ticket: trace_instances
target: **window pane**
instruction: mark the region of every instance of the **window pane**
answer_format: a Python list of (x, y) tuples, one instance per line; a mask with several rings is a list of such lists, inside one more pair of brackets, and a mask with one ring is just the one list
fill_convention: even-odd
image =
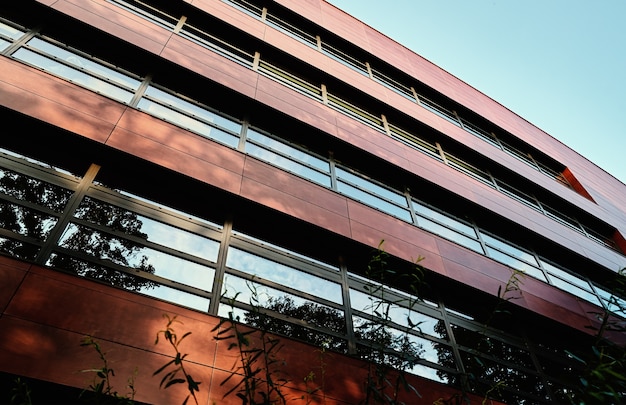
[(301, 271), (283, 264), (278, 263), (241, 250), (230, 246), (228, 252), (226, 265), (231, 268), (245, 272), (254, 276), (269, 280), (312, 295), (318, 297), (341, 304), (343, 302), (340, 285), (332, 282)]
[(40, 241), (45, 241), (53, 227), (57, 222), (57, 218), (53, 216), (42, 213), (32, 209), (0, 200), (0, 227), (22, 235), (33, 238)]
[(479, 241), (468, 237), (448, 228), (427, 219), (420, 217), (418, 220), (418, 226), (429, 231), (459, 244), (482, 254), (483, 252), (483, 248)]
[(318, 171), (293, 161), (266, 149), (261, 148), (253, 144), (249, 143), (246, 146), (246, 152), (251, 155), (269, 163), (277, 166), (283, 169), (325, 186), (326, 187), (331, 187), (330, 174), (321, 173)]
[(34, 260), (39, 252), (39, 246), (33, 245), (20, 241), (9, 238), (4, 237), (0, 237), (0, 251), (9, 255), (20, 259), (29, 260)]
[[(206, 291), (211, 290), (214, 274), (213, 269), (152, 249), (142, 246), (137, 243), (86, 227), (70, 223), (62, 236), (58, 246), (90, 255), (98, 259), (107, 260), (119, 265), (143, 271), (174, 281), (193, 286)], [(67, 268), (71, 263), (62, 264), (58, 263), (52, 263), (56, 267)], [(75, 273), (80, 274), (81, 269), (73, 269)]]
[(560, 278), (578, 286), (586, 289), (590, 289), (589, 283), (583, 279), (580, 278), (543, 260), (540, 260), (542, 267), (546, 270), (552, 275), (558, 276)]
[(199, 257), (216, 262), (219, 248), (219, 242), (197, 235), (138, 214), (86, 196), (74, 215), (82, 219), (108, 227), (117, 231), (122, 231), (126, 234), (136, 236), (149, 241)]
[(36, 66), (50, 73), (87, 88), (91, 90), (127, 104), (132, 99), (133, 93), (90, 75), (60, 63), (52, 59), (42, 56), (24, 48), (22, 48), (13, 53), (13, 57)]
[(62, 212), (73, 193), (72, 191), (53, 184), (48, 183), (4, 168), (0, 168), (0, 192), (15, 198), (42, 206), (57, 212)]
[(481, 235), (485, 243), (491, 246), (501, 250), (507, 253), (525, 261), (535, 266), (539, 266), (537, 260), (533, 254), (526, 252), (507, 243), (499, 239), (494, 238), (487, 234), (481, 231)]
[(47, 54), (63, 60), (64, 62), (77, 68), (89, 72), (94, 73), (108, 80), (121, 86), (136, 90), (139, 86), (141, 81), (117, 71), (104, 66), (99, 63), (37, 38), (33, 38), (26, 44), (33, 47)]
[(380, 186), (364, 178), (360, 177), (338, 167), (336, 167), (337, 178), (345, 180), (350, 183), (394, 202), (403, 207), (407, 207), (407, 202), (405, 196), (402, 194)]
[[(299, 320), (316, 327), (329, 329), (339, 333), (346, 333), (346, 326), (343, 311), (270, 287), (232, 275), (227, 275), (223, 287), (222, 294), (228, 298), (235, 298), (239, 302), (277, 312)], [(245, 315), (244, 322), (259, 326), (259, 312), (249, 311)]]
[(307, 164), (325, 172), (329, 172), (329, 163), (326, 161), (302, 151), (264, 135), (252, 129), (248, 129), (247, 134), (247, 138), (272, 150), (277, 151), (296, 160)]
[(349, 185), (342, 182), (338, 182), (338, 191), (346, 195), (364, 203), (401, 219), (407, 222), (411, 223), (413, 222), (409, 211), (366, 192)]
[(212, 123), (237, 134), (241, 133), (241, 124), (210, 111), (174, 95), (151, 86), (146, 90), (145, 95), (152, 97), (189, 115), (192, 117), (197, 117), (206, 122)]
[(234, 148), (238, 145), (239, 141), (238, 137), (207, 124), (157, 103), (146, 99), (141, 99), (138, 104), (137, 108), (150, 114), (156, 116), (183, 128), (197, 133), (210, 139), (215, 140)]
[(421, 204), (413, 200), (413, 204), (414, 210), (420, 215), (432, 219), (449, 226), (473, 238), (477, 238), (476, 230), (472, 227), (457, 220)]
[(19, 38), (20, 37), (24, 34), (24, 31), (17, 29), (13, 27), (0, 22), (0, 35), (1, 35), (5, 36), (14, 40)]
[(495, 249), (487, 248), (487, 252), (488, 256), (515, 269), (522, 271), (527, 274), (546, 282), (548, 282), (543, 272), (527, 263), (516, 259), (501, 252)]

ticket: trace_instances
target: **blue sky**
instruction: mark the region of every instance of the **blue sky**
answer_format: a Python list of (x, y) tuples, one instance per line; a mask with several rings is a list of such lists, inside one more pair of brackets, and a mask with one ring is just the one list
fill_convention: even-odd
[(626, 184), (626, 0), (345, 0), (326, 0), (424, 57), (486, 94), (575, 150)]

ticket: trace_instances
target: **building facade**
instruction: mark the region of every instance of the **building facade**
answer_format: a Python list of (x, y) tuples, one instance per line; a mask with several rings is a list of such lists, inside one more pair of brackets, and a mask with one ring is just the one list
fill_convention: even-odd
[[(200, 384), (198, 404), (241, 403), (236, 353), (220, 333), (233, 324), (219, 322), (231, 315), (252, 329), (259, 345), (267, 335), (281, 343), (271, 367), (260, 368), (277, 378), (273, 399), (324, 404), (377, 403), (374, 370), (393, 365), (415, 390), (383, 388), (406, 403), (480, 403), (487, 397), (505, 404), (567, 403), (578, 394), (585, 359), (599, 336), (622, 347), (626, 336), (618, 330), (623, 299), (616, 291), (616, 274), (626, 266), (626, 186), (563, 144), (472, 87), (323, 0), (10, 0), (0, 4), (0, 106), (5, 129), (0, 141), (0, 332), (0, 375), (6, 393), (18, 377), (30, 384), (34, 395), (61, 402), (93, 383), (93, 373), (80, 373), (101, 364), (93, 347), (79, 345), (86, 335), (99, 342), (115, 375), (111, 382), (119, 393), (126, 393), (126, 377), (135, 373), (135, 399), (142, 403), (182, 403), (186, 394), (185, 383), (159, 389), (160, 377), (152, 374), (176, 354), (163, 340), (155, 344), (155, 336), (166, 327), (165, 315), (176, 318), (175, 331), (192, 333), (179, 348), (188, 355), (187, 369)], [(385, 368), (385, 379), (398, 382), (397, 371)], [(605, 318), (616, 328), (601, 330)]]

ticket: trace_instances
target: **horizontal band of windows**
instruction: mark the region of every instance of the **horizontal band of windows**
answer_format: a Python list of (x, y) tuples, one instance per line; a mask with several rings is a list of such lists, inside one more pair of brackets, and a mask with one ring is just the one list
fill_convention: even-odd
[(106, 0), (109, 2), (128, 11), (164, 28), (172, 30), (176, 27), (178, 20), (177, 18), (148, 5), (148, 4), (135, 0), (125, 0), (121, 1), (115, 0)]
[[(397, 215), (402, 218), (408, 222), (409, 222), (409, 219), (410, 213), (405, 213), (404, 210), (402, 210), (397, 213), (393, 215)], [(234, 142), (230, 145), (234, 147)], [(239, 125), (241, 124), (236, 124)], [(149, 89), (150, 91), (150, 88)]]
[[(299, 255), (283, 253), (280, 249), (248, 239), (242, 233), (230, 238), (229, 245), (217, 250), (227, 252), (227, 265), (233, 265), (241, 270), (234, 271), (229, 268), (222, 268), (230, 275), (244, 280), (241, 291), (248, 287), (245, 280), (253, 282), (263, 299), (275, 297), (273, 301), (262, 301), (262, 309), (281, 321), (308, 309), (306, 324), (293, 319), (287, 324), (310, 328), (315, 334), (324, 332), (345, 343), (348, 339), (344, 334), (354, 319), (346, 322), (347, 302), (343, 302), (344, 295), (361, 319), (373, 325), (381, 319), (367, 307), (370, 297), (358, 296), (358, 292), (366, 292), (363, 286), (368, 284), (367, 280), (347, 275), (345, 266), (340, 270), (307, 260)], [(146, 201), (139, 201), (135, 210), (119, 213), (106, 204), (93, 205), (93, 201), (86, 204), (93, 210), (101, 211), (93, 222), (110, 229), (111, 236), (98, 234), (96, 239), (116, 248), (134, 250), (136, 255), (124, 265), (121, 260), (124, 256), (110, 257), (106, 254), (99, 257), (93, 253), (99, 249), (97, 244), (78, 249), (70, 248), (68, 241), (79, 226), (70, 224), (69, 230), (46, 263), (69, 272), (205, 312), (217, 292), (210, 293), (212, 285), (219, 285), (214, 278), (216, 273), (211, 266), (205, 267), (204, 279), (195, 274), (187, 278), (156, 268), (153, 272), (150, 266), (153, 251), (144, 249), (151, 241), (150, 222), (145, 225), (136, 223), (149, 217)], [(448, 334), (447, 318), (464, 325), (471, 324), (474, 333), (490, 336), (489, 341), (506, 350), (485, 358), (501, 367), (506, 367), (518, 357), (523, 361), (524, 353), (517, 343), (502, 342), (491, 335), (491, 328), (484, 329), (478, 322), (462, 321), (451, 315), (444, 317), (440, 309), (408, 295), (385, 287), (383, 305), (391, 305), (389, 314), (394, 336), (399, 337), (408, 332), (409, 342), (422, 351), (418, 362), (433, 369), (445, 370), (465, 363), (458, 363), (452, 348), (462, 337)], [(154, 212), (160, 212), (159, 218), (150, 218), (171, 228), (179, 228), (170, 222), (168, 210), (154, 208)], [(327, 289), (328, 282), (337, 292), (329, 300), (319, 293), (317, 288)], [(305, 334), (285, 328), (276, 332), (297, 338)], [(366, 327), (360, 329), (363, 334), (357, 336), (366, 348), (369, 340)], [(238, 308), (247, 308), (244, 298), (242, 296)], [(173, 215), (172, 221), (177, 224), (181, 221), (178, 215)], [(539, 368), (526, 372), (532, 375), (541, 372)], [(333, 325), (323, 323), (322, 319), (333, 319)], [(263, 276), (270, 274), (272, 282), (265, 282)], [(120, 195), (119, 199), (126, 199), (131, 203), (134, 199)], [(152, 240), (152, 243), (167, 243), (167, 240)], [(513, 248), (502, 244), (502, 248), (514, 252)], [(185, 285), (188, 279), (193, 279), (193, 285)], [(262, 273), (260, 278), (255, 277), (254, 273)], [(463, 348), (472, 346), (465, 341)], [(341, 282), (347, 276), (348, 284)], [(254, 325), (254, 316), (248, 321)], [(516, 372), (520, 370), (520, 365), (516, 364)], [(89, 241), (89, 237), (78, 240)]]
[(261, 60), (259, 63), (258, 72), (279, 82), (293, 89), (310, 97), (317, 99), (318, 101), (322, 101), (322, 92), (321, 88), (305, 81), (281, 69)]
[[(231, 147), (237, 147), (238, 140), (227, 135), (222, 137), (219, 131), (213, 131), (214, 133), (210, 135), (211, 129), (202, 124), (170, 111), (153, 104), (149, 104), (145, 100), (141, 100), (138, 106), (141, 109), (160, 117), (165, 120), (181, 126), (192, 131), (219, 141)], [(329, 96), (329, 104), (338, 108), (343, 112), (356, 118), (374, 128), (383, 132), (382, 121), (375, 117), (369, 115), (364, 111), (345, 102), (333, 96)], [(461, 171), (490, 186), (492, 185), (479, 170), (468, 170), (469, 166), (457, 164), (460, 160), (450, 160), (452, 166)], [(513, 189), (509, 187), (502, 187), (501, 190), (510, 196), (539, 211), (542, 212), (532, 200), (525, 197), (523, 193), (519, 192), (513, 192)], [(580, 231), (580, 227), (570, 221), (564, 221), (562, 216), (556, 216), (550, 215), (550, 216), (568, 226)], [(615, 249), (615, 244), (607, 243), (601, 239), (595, 238), (591, 238), (606, 246)]]
[(254, 54), (238, 48), (216, 37), (204, 32), (200, 29), (188, 24), (184, 24), (179, 34), (180, 36), (200, 45), (232, 61), (249, 68), (252, 68), (254, 61)]
[[(371, 74), (373, 79), (413, 101), (417, 101), (428, 109), (455, 124), (461, 126), (469, 132), (516, 157), (534, 168), (571, 188), (570, 184), (561, 176), (554, 176), (555, 170), (544, 170), (532, 159), (508, 145), (502, 144), (492, 135), (458, 116), (450, 111), (421, 96), (416, 100), (410, 88), (373, 69)], [(278, 28), (295, 38), (313, 47), (317, 47), (317, 37), (304, 31), (274, 15), (268, 12), (265, 18), (265, 22)], [(369, 76), (367, 64), (358, 60), (322, 41), (322, 51), (338, 61), (361, 73)], [(244, 57), (234, 56), (239, 52), (223, 51), (227, 48), (238, 49), (231, 45), (208, 34), (204, 34), (225, 45), (215, 48), (215, 42), (210, 40), (200, 40), (200, 42), (217, 52), (237, 62), (251, 67), (253, 57), (249, 53)], [(153, 13), (167, 15), (145, 4), (135, 0), (111, 0), (122, 7), (126, 3), (140, 4), (140, 7), (129, 6), (125, 8), (151, 21), (149, 9), (153, 9)], [(223, 0), (226, 2), (258, 19), (263, 19), (263, 9), (249, 2), (241, 0)], [(191, 33), (190, 39), (198, 41), (198, 37)]]

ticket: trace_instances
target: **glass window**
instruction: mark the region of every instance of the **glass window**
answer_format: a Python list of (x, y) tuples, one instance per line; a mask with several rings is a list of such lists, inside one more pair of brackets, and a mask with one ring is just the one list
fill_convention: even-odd
[(262, 134), (259, 132), (249, 128), (247, 132), (247, 139), (264, 146), (272, 150), (277, 151), (298, 161), (305, 163), (322, 171), (329, 172), (329, 162), (321, 159), (286, 144), (275, 139)]
[(372, 207), (379, 209), (384, 212), (410, 223), (413, 222), (409, 211), (408, 210), (388, 202), (374, 195), (357, 188), (345, 183), (338, 181), (338, 191), (358, 201), (360, 201)]
[(228, 3), (232, 6), (254, 17), (259, 18), (262, 16), (262, 8), (248, 1), (244, 0), (222, 0), (227, 3)]
[(477, 236), (475, 228), (449, 216), (442, 213), (436, 210), (430, 208), (414, 200), (412, 200), (414, 211), (419, 215), (426, 218), (432, 219), (443, 224), (448, 226), (473, 238), (477, 238)]
[(79, 55), (45, 41), (38, 38), (33, 38), (27, 42), (27, 46), (41, 51), (46, 54), (62, 60), (68, 65), (70, 65), (78, 69), (92, 73), (104, 78), (108, 81), (129, 89), (137, 90), (142, 81), (131, 77), (113, 69), (107, 67), (95, 61)]
[(10, 39), (15, 40), (21, 37), (25, 32), (21, 30), (16, 28), (0, 22), (0, 35)]
[(446, 161), (448, 165), (458, 170), (491, 187), (495, 187), (494, 183), (488, 173), (481, 170), (445, 152)]
[(381, 118), (370, 113), (348, 102), (328, 93), (327, 97), (328, 101), (328, 105), (345, 114), (381, 132), (385, 132)]
[(125, 1), (119, 0), (108, 0), (111, 2), (149, 21), (167, 29), (173, 30), (177, 23), (177, 19), (174, 17), (169, 15), (146, 4), (136, 0)]
[(351, 173), (337, 166), (336, 173), (338, 179), (347, 181), (353, 185), (357, 186), (371, 192), (395, 203), (403, 207), (407, 207), (407, 201), (405, 196), (401, 193), (380, 186), (364, 178)]
[(0, 168), (0, 192), (20, 200), (39, 205), (59, 213), (63, 211), (73, 193), (72, 191), (14, 171), (8, 169)]
[(41, 55), (24, 48), (21, 48), (11, 55), (17, 59), (38, 67), (45, 71), (77, 84), (85, 87), (93, 91), (124, 103), (129, 103), (133, 96), (133, 92), (123, 89), (118, 86), (77, 69), (66, 65), (55, 60)]
[[(484, 242), (489, 246), (494, 247), (522, 260), (527, 262), (534, 266), (538, 266), (537, 260), (534, 254), (527, 252), (516, 247), (502, 240), (494, 238), (488, 234), (481, 232), (481, 236)], [(490, 252), (494, 251), (490, 248)]]
[(520, 260), (514, 258), (497, 250), (487, 247), (487, 253), (489, 257), (494, 259), (515, 269), (521, 271), (525, 273), (541, 280), (547, 283), (547, 280), (543, 272), (537, 268), (527, 263)]
[(506, 194), (516, 200), (538, 211), (543, 212), (535, 198), (512, 187), (504, 183), (497, 179), (494, 179), (498, 190)]
[(89, 197), (86, 197), (81, 203), (75, 214), (77, 218), (89, 221), (154, 243), (211, 261), (216, 263), (219, 247), (219, 242), (197, 235), (138, 214)]
[(572, 284), (574, 284), (585, 289), (590, 289), (589, 283), (585, 280), (570, 273), (543, 260), (540, 259), (541, 266), (552, 275), (554, 275)]
[(241, 124), (211, 111), (198, 105), (168, 92), (149, 86), (144, 95), (153, 98), (166, 105), (174, 108), (192, 117), (200, 119), (205, 122), (213, 124), (236, 134), (240, 134), (241, 130)]
[[(223, 285), (222, 294), (227, 298), (236, 299), (236, 301), (277, 312), (299, 320), (316, 327), (329, 329), (339, 333), (345, 333), (346, 327), (343, 311), (270, 287), (232, 275), (227, 275)], [(259, 314), (253, 310), (246, 313), (244, 321), (248, 323)]]
[(443, 237), (482, 254), (484, 253), (483, 248), (479, 241), (468, 237), (458, 232), (433, 221), (420, 217), (418, 220), (418, 226), (428, 231)]
[[(207, 291), (211, 290), (214, 274), (213, 269), (141, 245), (135, 242), (92, 229), (81, 225), (69, 224), (58, 243), (60, 247), (87, 254), (104, 261), (109, 261), (116, 264), (138, 270)], [(51, 262), (52, 266), (74, 271), (80, 275), (81, 269), (71, 269), (73, 262), (69, 261), (61, 262)]]
[(318, 171), (305, 166), (278, 154), (253, 144), (246, 144), (246, 153), (288, 171), (327, 187), (331, 187), (330, 175)]
[(211, 139), (223, 143), (235, 149), (239, 142), (238, 137), (230, 133), (217, 128), (191, 117), (152, 101), (144, 98), (139, 101), (137, 108), (147, 113), (158, 117), (173, 124)]
[(389, 125), (391, 137), (400, 141), (414, 148), (427, 155), (440, 161), (442, 161), (442, 158), (436, 145), (432, 142), (427, 141), (406, 131), (403, 130), (392, 125)]
[(34, 260), (39, 252), (40, 247), (35, 245), (9, 238), (5, 237), (0, 237), (0, 251), (13, 257), (26, 260)]
[(53, 228), (56, 224), (58, 219), (56, 217), (19, 205), (0, 200), (0, 227), (25, 236), (41, 241), (45, 241)]
[(266, 62), (260, 60), (259, 65), (259, 72), (268, 77), (272, 78), (289, 87), (310, 97), (312, 97), (321, 101), (322, 93), (321, 88), (298, 77)]
[(322, 52), (333, 59), (350, 68), (362, 74), (369, 76), (369, 74), (365, 63), (347, 54), (324, 42), (322, 42)]
[(373, 79), (377, 81), (386, 87), (395, 92), (416, 103), (415, 97), (410, 87), (404, 85), (382, 73), (379, 71), (372, 68), (372, 73)]
[(181, 36), (190, 40), (232, 61), (249, 68), (252, 68), (254, 57), (251, 53), (236, 47), (231, 44), (186, 23), (180, 33)]
[(454, 113), (427, 99), (420, 96), (418, 97), (420, 105), (439, 116), (456, 125), (460, 127), (460, 122)]
[(276, 28), (285, 33), (291, 37), (305, 44), (314, 48), (317, 48), (317, 40), (315, 36), (302, 30), (295, 26), (287, 22), (282, 20), (278, 17), (268, 13), (265, 20), (267, 24)]
[(293, 289), (340, 304), (343, 302), (340, 285), (325, 279), (304, 272), (294, 268), (247, 252), (231, 246), (228, 251), (226, 265), (231, 268), (244, 272), (256, 277), (278, 283)]

